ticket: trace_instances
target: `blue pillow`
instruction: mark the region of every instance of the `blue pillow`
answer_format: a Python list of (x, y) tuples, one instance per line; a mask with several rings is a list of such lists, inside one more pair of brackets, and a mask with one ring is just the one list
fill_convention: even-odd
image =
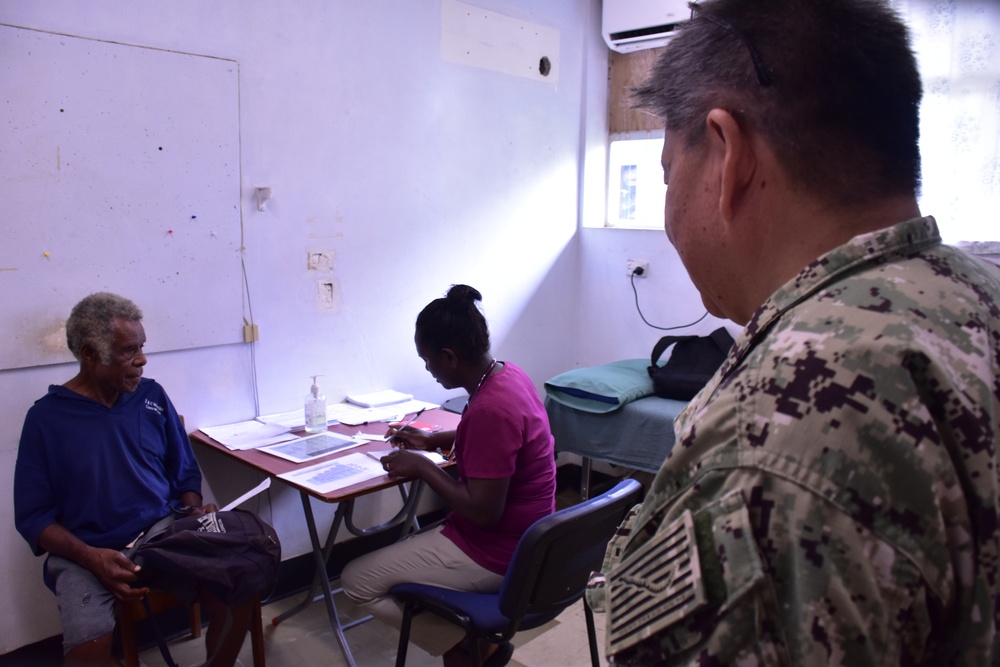
[(610, 412), (633, 400), (653, 395), (653, 383), (647, 372), (649, 359), (630, 359), (598, 366), (586, 367), (565, 372), (550, 379), (544, 384), (547, 396), (553, 400), (575, 409), (596, 413)]

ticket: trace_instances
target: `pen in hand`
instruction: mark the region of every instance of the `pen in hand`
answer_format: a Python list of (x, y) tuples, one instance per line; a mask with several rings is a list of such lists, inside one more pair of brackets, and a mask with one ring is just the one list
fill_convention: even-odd
[(387, 440), (387, 444), (393, 445), (394, 442), (397, 436), (400, 432), (419, 418), (426, 408), (421, 408), (409, 419), (400, 425)]

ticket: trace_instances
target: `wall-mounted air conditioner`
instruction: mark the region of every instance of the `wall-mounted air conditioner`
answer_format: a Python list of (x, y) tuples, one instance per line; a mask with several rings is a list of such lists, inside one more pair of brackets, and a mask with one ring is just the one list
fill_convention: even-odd
[(691, 11), (688, 5), (689, 0), (603, 0), (603, 36), (610, 49), (623, 53), (662, 46), (672, 38), (680, 24), (690, 19)]

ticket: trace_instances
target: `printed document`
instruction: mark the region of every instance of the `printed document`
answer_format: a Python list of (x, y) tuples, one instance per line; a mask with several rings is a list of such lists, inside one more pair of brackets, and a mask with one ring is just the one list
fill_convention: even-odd
[(306, 488), (320, 494), (327, 493), (387, 474), (381, 464), (363, 453), (358, 452), (318, 464), (278, 475), (279, 478)]
[(296, 463), (308, 462), (348, 448), (356, 447), (368, 441), (355, 439), (338, 433), (325, 432), (286, 442), (259, 448), (260, 451), (274, 455)]

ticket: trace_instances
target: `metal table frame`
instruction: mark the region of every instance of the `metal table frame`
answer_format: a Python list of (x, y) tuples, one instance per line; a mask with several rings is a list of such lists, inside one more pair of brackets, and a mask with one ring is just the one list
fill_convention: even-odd
[[(369, 616), (343, 625), (337, 611), (334, 596), (340, 589), (333, 589), (327, 569), (327, 564), (342, 526), (355, 536), (367, 536), (403, 526), (403, 536), (419, 528), (416, 518), (416, 512), (425, 484), (421, 481), (391, 480), (385, 475), (321, 495), (301, 486), (289, 484), (299, 491), (313, 552), (316, 570), (309, 591), (299, 604), (271, 620), (275, 626), (301, 611), (314, 602), (324, 600), (332, 628), (348, 665), (357, 667), (344, 635), (344, 631), (367, 621)], [(297, 469), (301, 466), (312, 465), (357, 452), (385, 449), (385, 442), (370, 443), (304, 464), (296, 464), (273, 455), (255, 450), (230, 450), (201, 431), (196, 431), (190, 435), (193, 440), (272, 477)], [(355, 524), (353, 515), (356, 498), (390, 488), (398, 488), (403, 502), (401, 509), (388, 521), (366, 528), (360, 528)], [(325, 541), (321, 544), (312, 505), (311, 498), (338, 505)], [(445, 410), (436, 409), (424, 412), (424, 419), (438, 424), (446, 430), (455, 429), (461, 416)], [(348, 426), (334, 425), (328, 430), (349, 435)]]

